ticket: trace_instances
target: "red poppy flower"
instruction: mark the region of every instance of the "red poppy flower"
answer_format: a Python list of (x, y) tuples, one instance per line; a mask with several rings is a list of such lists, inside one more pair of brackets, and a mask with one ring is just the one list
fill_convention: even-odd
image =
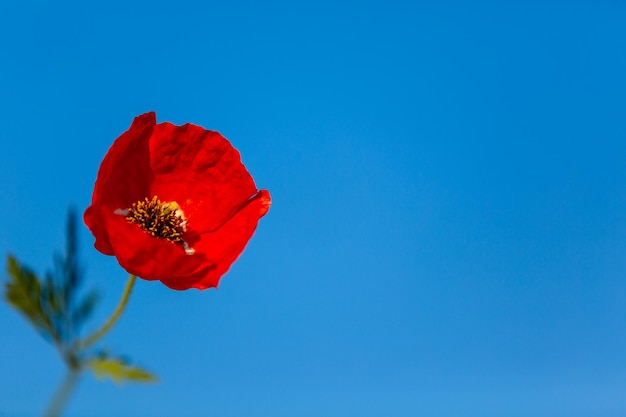
[(241, 161), (239, 152), (220, 134), (191, 124), (176, 126), (170, 123), (156, 124), (156, 114), (151, 112), (135, 118), (130, 128), (117, 139), (104, 157), (97, 176), (91, 206), (85, 211), (84, 221), (95, 237), (95, 247), (102, 253), (115, 256), (122, 267), (129, 273), (147, 280), (159, 280), (172, 289), (181, 290), (191, 288), (204, 289), (217, 286), (220, 279), (242, 252), (254, 232), (260, 217), (266, 214), (271, 204), (268, 190), (258, 191), (251, 176)]

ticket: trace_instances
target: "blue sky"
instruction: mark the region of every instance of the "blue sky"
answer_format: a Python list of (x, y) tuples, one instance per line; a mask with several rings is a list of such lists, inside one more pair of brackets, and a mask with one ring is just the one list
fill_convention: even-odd
[[(117, 386), (85, 376), (67, 411), (67, 417), (264, 416), (434, 416), (621, 416), (626, 414), (626, 58), (626, 8), (615, 2), (271, 2), (111, 1), (101, 4), (86, 2), (7, 1), (0, 7), (0, 200), (6, 212), (0, 219), (0, 253), (11, 253), (40, 272), (49, 267), (53, 251), (63, 249), (65, 215), (70, 205), (82, 211), (90, 203), (97, 167), (109, 146), (137, 115), (154, 109), (159, 121), (190, 122), (221, 132), (239, 149), (258, 186), (272, 192), (273, 206), (242, 256), (216, 290), (176, 292), (154, 282), (139, 281), (124, 317), (103, 344), (160, 375), (160, 384)], [(64, 372), (54, 351), (4, 304), (0, 305), (0, 417), (39, 416)], [(87, 287), (99, 289), (104, 299), (88, 329), (92, 329), (113, 310), (127, 277), (113, 259), (97, 253), (85, 227), (80, 235)]]

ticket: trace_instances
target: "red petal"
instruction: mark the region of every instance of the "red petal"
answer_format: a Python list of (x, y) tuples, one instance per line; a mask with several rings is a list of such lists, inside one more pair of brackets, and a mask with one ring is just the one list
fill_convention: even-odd
[(102, 161), (97, 177), (92, 198), (92, 206), (87, 209), (84, 216), (84, 221), (96, 238), (95, 246), (99, 250), (108, 255), (113, 253), (109, 239), (106, 226), (103, 222), (105, 212), (128, 208), (133, 203), (146, 197), (152, 179), (152, 175), (149, 163), (149, 140), (156, 121), (156, 114), (151, 112), (139, 116), (135, 118), (130, 128), (117, 139), (110, 148)]
[(259, 218), (266, 214), (271, 204), (269, 192), (265, 190), (261, 190), (251, 199), (241, 206), (235, 215), (214, 231), (200, 235), (200, 239), (194, 246), (196, 253), (206, 255), (206, 258), (215, 266), (203, 275), (197, 275), (183, 281), (179, 279), (164, 279), (163, 283), (173, 288), (179, 285), (201, 289), (212, 287), (217, 287), (220, 279), (230, 268), (243, 251), (257, 226)]
[[(123, 216), (114, 215), (109, 218), (107, 223), (112, 246), (115, 250), (115, 255), (119, 263), (127, 272), (147, 280), (163, 280), (184, 277), (199, 277), (204, 276), (215, 267), (202, 253), (196, 253), (188, 256), (181, 244), (176, 244), (164, 239), (153, 237), (139, 226), (128, 222)], [(176, 289), (185, 289), (189, 287), (183, 285)]]
[(151, 166), (154, 174), (151, 190), (153, 195), (158, 195), (161, 200), (174, 201), (180, 204), (192, 228), (199, 233), (219, 227), (244, 202), (258, 192), (251, 176), (242, 163), (239, 153), (219, 132), (205, 130), (201, 127), (189, 124), (181, 126), (175, 126), (169, 123), (162, 123), (155, 127), (150, 143)]

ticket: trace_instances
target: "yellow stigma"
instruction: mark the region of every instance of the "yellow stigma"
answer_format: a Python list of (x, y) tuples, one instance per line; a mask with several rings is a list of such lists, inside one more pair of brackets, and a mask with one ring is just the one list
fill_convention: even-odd
[(147, 232), (156, 237), (166, 239), (174, 243), (184, 243), (182, 237), (184, 230), (185, 219), (182, 215), (179, 205), (175, 202), (161, 202), (156, 195), (150, 200), (146, 198), (133, 204), (128, 210), (126, 220), (130, 222), (138, 225)]

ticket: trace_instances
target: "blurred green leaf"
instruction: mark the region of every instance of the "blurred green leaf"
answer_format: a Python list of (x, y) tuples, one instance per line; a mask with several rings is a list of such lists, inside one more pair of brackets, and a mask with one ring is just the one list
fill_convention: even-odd
[(105, 357), (91, 359), (86, 362), (87, 367), (93, 372), (96, 377), (101, 380), (108, 377), (113, 380), (116, 384), (120, 385), (124, 382), (132, 382), (149, 383), (156, 382), (157, 378), (150, 373), (137, 367), (131, 366), (121, 359)]
[(43, 309), (41, 296), (42, 292), (41, 284), (34, 272), (19, 263), (15, 257), (8, 255), (7, 270), (10, 279), (5, 284), (5, 291), (4, 295), (7, 302), (13, 307), (20, 312), (34, 325), (36, 329), (48, 336), (55, 338), (56, 336), (50, 319)]
[(75, 352), (70, 352), (74, 347), (73, 341), (77, 338), (80, 329), (86, 320), (91, 314), (99, 298), (95, 292), (89, 292), (83, 298), (78, 298), (78, 292), (81, 282), (81, 272), (78, 261), (77, 217), (76, 211), (70, 210), (67, 223), (67, 242), (65, 254), (56, 254), (53, 258), (53, 270), (45, 274), (45, 279), (38, 278), (36, 274), (20, 263), (12, 256), (8, 256), (7, 269), (9, 279), (5, 284), (5, 299), (9, 304), (20, 312), (32, 323), (35, 328), (47, 338), (52, 340), (66, 358), (77, 356)]

